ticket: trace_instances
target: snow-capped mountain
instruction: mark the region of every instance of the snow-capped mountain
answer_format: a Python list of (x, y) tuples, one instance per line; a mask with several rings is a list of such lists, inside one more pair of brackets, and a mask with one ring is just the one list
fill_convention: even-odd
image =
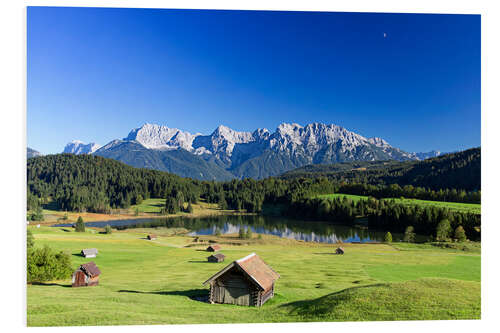
[(86, 144), (81, 141), (77, 140), (73, 140), (64, 147), (63, 153), (80, 154), (91, 154), (98, 150), (101, 146), (99, 144), (93, 143)]
[(443, 155), (443, 153), (439, 151), (433, 150), (429, 152), (425, 152), (411, 153), (410, 156), (415, 159), (419, 160), (423, 160), (434, 157), (439, 157), (437, 156)]
[[(229, 174), (239, 178), (245, 177), (260, 178), (277, 175), (289, 170), (309, 164), (328, 164), (347, 161), (402, 160), (413, 160), (426, 158), (426, 153), (408, 153), (390, 145), (386, 140), (376, 137), (368, 138), (337, 125), (332, 124), (312, 123), (304, 126), (294, 123), (281, 123), (273, 133), (263, 127), (252, 132), (237, 131), (223, 125), (216, 128), (211, 134), (205, 135), (198, 133), (193, 134), (182, 130), (161, 125), (147, 123), (140, 127), (133, 129), (125, 138), (114, 140), (99, 149), (95, 144), (86, 145), (78, 141), (74, 141), (66, 146), (64, 152), (78, 153), (91, 153), (120, 160), (128, 164), (173, 172), (184, 175), (192, 175), (196, 178), (205, 179), (213, 179), (198, 175), (222, 175), (226, 180)], [(203, 164), (204, 169), (200, 172), (191, 172), (181, 168), (191, 168), (200, 162), (195, 161), (203, 161), (209, 164)], [(189, 160), (189, 166), (182, 164)], [(180, 150), (185, 153), (173, 153)], [(431, 152), (429, 156), (440, 152)]]
[(27, 158), (38, 157), (36, 156), (41, 156), (43, 155), (39, 152), (29, 147), (27, 147)]

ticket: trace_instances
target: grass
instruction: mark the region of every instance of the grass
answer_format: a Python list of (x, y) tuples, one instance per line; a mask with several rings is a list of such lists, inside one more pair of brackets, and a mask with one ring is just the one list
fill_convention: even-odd
[[(414, 205), (416, 204), (426, 206), (434, 206), (442, 208), (447, 208), (454, 211), (458, 211), (475, 213), (480, 214), (481, 212), (481, 204), (462, 203), (435, 201), (401, 198), (388, 198), (384, 200), (395, 200), (395, 202), (410, 205)], [(331, 194), (320, 195), (317, 197), (324, 198), (329, 198), (346, 197), (352, 201), (356, 202), (362, 199), (366, 199), (369, 197), (367, 196), (352, 195), (348, 194), (335, 193)]]
[[(383, 244), (343, 244), (346, 255), (332, 255), (336, 245), (330, 244), (307, 243), (265, 235), (261, 239), (239, 240), (236, 235), (202, 236), (196, 244), (193, 237), (181, 236), (168, 229), (154, 229), (159, 236), (154, 242), (144, 238), (152, 229), (139, 229), (116, 231), (109, 235), (101, 234), (90, 228), (84, 233), (76, 233), (70, 228), (30, 227), (34, 234), (36, 247), (47, 244), (56, 249), (71, 253), (73, 268), (89, 260), (77, 255), (82, 248), (95, 247), (100, 251), (98, 257), (93, 259), (102, 271), (99, 287), (70, 288), (70, 279), (27, 286), (27, 321), (29, 326), (108, 325), (149, 324), (281, 322), (313, 321), (443, 319), (476, 319), (480, 317), (480, 255), (453, 249), (443, 249), (431, 246), (426, 247), (394, 246)], [(192, 298), (207, 293), (208, 287), (202, 285), (203, 281), (232, 261), (247, 255), (254, 251), (282, 276), (276, 283), (276, 295), (261, 308), (203, 303)], [(206, 263), (208, 253), (203, 251), (209, 240), (221, 243), (226, 257), (225, 263)]]

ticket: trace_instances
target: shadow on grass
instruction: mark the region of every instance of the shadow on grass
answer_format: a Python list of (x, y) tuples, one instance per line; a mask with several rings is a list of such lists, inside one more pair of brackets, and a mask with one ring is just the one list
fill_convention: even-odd
[(64, 228), (59, 229), (65, 232), (70, 232), (72, 231)]
[(31, 282), (31, 285), (44, 286), (58, 286), (67, 288), (71, 288), (73, 286), (70, 284), (65, 284), (53, 283), (35, 282)]
[(367, 285), (358, 286), (347, 288), (337, 292), (331, 293), (315, 299), (292, 302), (280, 305), (279, 307), (289, 310), (290, 314), (294, 314), (308, 317), (326, 315), (334, 312), (337, 306), (348, 302), (355, 297), (355, 291), (362, 288), (370, 288), (384, 286), (388, 286), (387, 282)]
[(337, 255), (336, 253), (332, 252), (325, 252), (321, 253), (312, 253), (315, 255)]
[(208, 303), (209, 291), (208, 289), (190, 289), (192, 290), (170, 291), (151, 291), (151, 292), (131, 290), (120, 290), (117, 292), (122, 293), (147, 294), (159, 295), (163, 295), (184, 296), (189, 298), (192, 300)]

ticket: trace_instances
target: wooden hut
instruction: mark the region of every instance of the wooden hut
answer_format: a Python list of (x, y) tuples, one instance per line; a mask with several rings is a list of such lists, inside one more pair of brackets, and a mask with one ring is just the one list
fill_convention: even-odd
[(218, 263), (219, 262), (223, 262), (225, 258), (225, 255), (221, 253), (217, 253), (219, 254), (212, 255), (208, 257), (207, 258), (208, 262), (214, 262)]
[(157, 237), (157, 235), (153, 234), (149, 234), (147, 237), (148, 240), (155, 240)]
[(93, 258), (97, 256), (98, 252), (99, 251), (95, 248), (88, 248), (90, 249), (85, 249), (81, 250), (81, 255), (86, 258)]
[(72, 278), (72, 287), (90, 286), (94, 286), (98, 285), (99, 280), (99, 276), (101, 272), (94, 262), (88, 262), (90, 263), (83, 264), (73, 273)]
[(344, 253), (344, 249), (342, 247), (338, 247), (335, 252), (335, 253), (339, 255), (343, 255)]
[(209, 246), (208, 246), (206, 250), (206, 251), (213, 252), (219, 251), (221, 249), (220, 245), (214, 244)]
[(253, 253), (243, 258), (235, 261), (230, 264), (203, 283), (205, 285), (210, 283), (209, 303), (220, 303), (253, 306), (261, 306), (269, 299), (274, 296), (274, 288), (275, 282), (280, 276), (257, 255)]

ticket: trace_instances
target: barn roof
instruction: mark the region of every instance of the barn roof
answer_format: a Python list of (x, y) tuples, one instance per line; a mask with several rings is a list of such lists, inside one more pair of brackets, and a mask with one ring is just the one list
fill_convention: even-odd
[(85, 273), (91, 277), (96, 276), (101, 274), (101, 272), (94, 262), (93, 261), (88, 263), (80, 265), (80, 269), (85, 272)]
[(221, 253), (217, 253), (219, 254), (215, 254), (208, 257), (215, 257), (219, 259), (221, 259), (225, 258), (225, 255)]
[(276, 272), (262, 260), (259, 256), (254, 253), (233, 262), (204, 282), (203, 284), (206, 284), (222, 275), (228, 271), (232, 268), (236, 266), (238, 267), (250, 278), (259, 286), (264, 290), (268, 290), (272, 285), (274, 281), (281, 276)]
[(83, 249), (81, 252), (85, 255), (90, 255), (94, 254), (96, 255), (98, 254), (98, 250), (95, 248), (91, 248), (87, 249)]

